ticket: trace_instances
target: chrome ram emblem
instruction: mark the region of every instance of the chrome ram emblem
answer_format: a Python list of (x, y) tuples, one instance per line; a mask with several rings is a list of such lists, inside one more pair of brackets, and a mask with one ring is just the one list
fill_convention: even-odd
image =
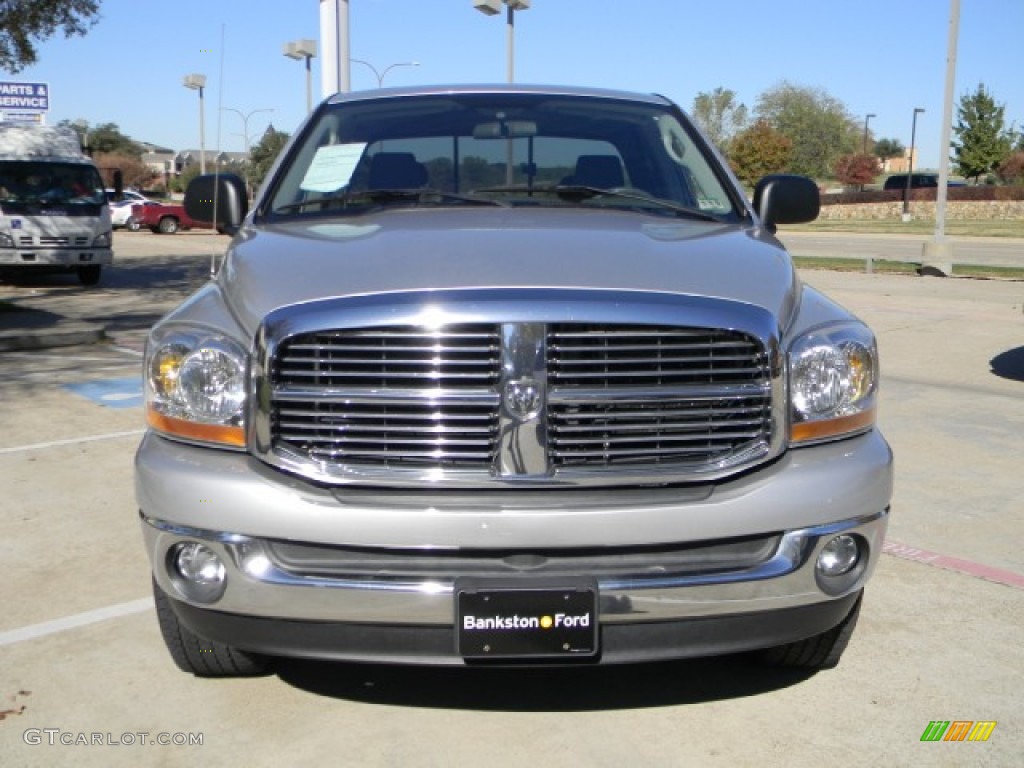
[(506, 382), (504, 392), (504, 405), (509, 414), (520, 422), (525, 422), (537, 417), (543, 408), (544, 400), (542, 384), (533, 378), (525, 377), (515, 380)]

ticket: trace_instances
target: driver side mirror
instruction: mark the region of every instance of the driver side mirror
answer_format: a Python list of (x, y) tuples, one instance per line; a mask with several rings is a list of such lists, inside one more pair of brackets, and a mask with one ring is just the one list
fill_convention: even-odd
[(219, 232), (233, 236), (238, 230), (248, 211), (248, 200), (245, 183), (241, 178), (233, 174), (207, 174), (198, 176), (190, 182), (185, 193), (184, 206), (188, 216), (198, 221), (211, 222)]
[(792, 224), (809, 222), (817, 218), (820, 211), (820, 195), (817, 185), (810, 179), (803, 176), (783, 174), (774, 174), (762, 178), (755, 187), (753, 205), (765, 227), (775, 233), (778, 224)]

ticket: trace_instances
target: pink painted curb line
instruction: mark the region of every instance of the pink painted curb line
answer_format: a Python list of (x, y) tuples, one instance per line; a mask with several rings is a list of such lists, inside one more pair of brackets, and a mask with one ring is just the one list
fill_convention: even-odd
[(1019, 589), (1024, 589), (1024, 575), (974, 562), (948, 556), (892, 541), (886, 541), (883, 547), (883, 552), (901, 559), (913, 561), (964, 574), (973, 577)]

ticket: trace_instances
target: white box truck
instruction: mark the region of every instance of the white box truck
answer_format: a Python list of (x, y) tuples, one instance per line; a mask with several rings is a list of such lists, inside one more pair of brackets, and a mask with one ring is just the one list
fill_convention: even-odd
[(69, 128), (0, 122), (0, 274), (27, 270), (74, 271), (82, 284), (93, 285), (99, 281), (103, 265), (112, 263), (112, 228), (109, 209), (100, 175), (92, 160), (82, 152), (77, 134)]

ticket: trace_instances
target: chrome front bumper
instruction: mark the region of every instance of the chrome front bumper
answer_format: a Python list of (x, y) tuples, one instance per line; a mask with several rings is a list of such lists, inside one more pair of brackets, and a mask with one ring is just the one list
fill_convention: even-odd
[[(455, 577), (441, 573), (429, 579), (412, 580), (392, 575), (349, 577), (337, 572), (328, 577), (292, 573), (275, 560), (268, 541), (244, 535), (185, 527), (143, 516), (143, 533), (158, 587), (174, 599), (205, 610), (269, 619), (400, 625), (453, 625)], [(752, 567), (683, 574), (631, 572), (598, 577), (601, 624), (660, 622), (776, 611), (828, 602), (861, 591), (880, 557), (888, 516), (888, 509), (860, 518), (783, 532), (774, 554)], [(201, 542), (218, 554), (226, 567), (226, 587), (222, 597), (209, 605), (187, 601), (171, 576), (174, 546), (187, 541)], [(855, 535), (861, 543), (865, 554), (855, 569), (839, 583), (823, 585), (815, 567), (819, 552), (828, 540), (840, 533)]]
[(62, 248), (0, 248), (0, 267), (8, 266), (29, 267), (37, 266), (44, 267), (73, 267), (97, 265), (108, 265), (113, 263), (113, 251), (109, 248), (96, 248), (91, 246), (79, 248), (70, 247)]

